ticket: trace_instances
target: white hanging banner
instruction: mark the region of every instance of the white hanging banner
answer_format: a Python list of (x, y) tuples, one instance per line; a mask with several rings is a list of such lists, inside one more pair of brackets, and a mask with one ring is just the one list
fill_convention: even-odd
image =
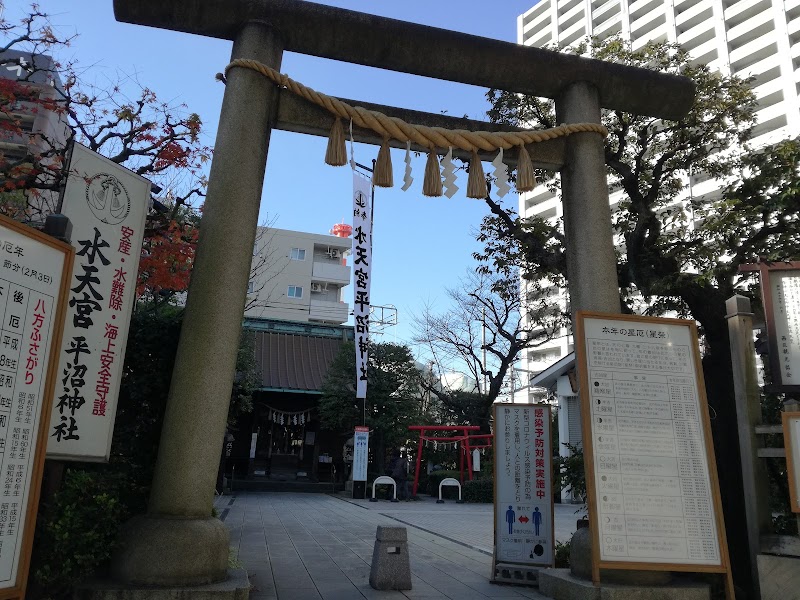
[(88, 461), (108, 461), (129, 326), (133, 306), (146, 214), (149, 206), (150, 184), (147, 180), (76, 143), (73, 148), (61, 212), (70, 218), (72, 225), (72, 244), (76, 252), (70, 283), (69, 306), (61, 347), (58, 383), (54, 394), (47, 450), (48, 458)]
[(366, 399), (370, 303), (371, 257), (372, 244), (371, 239), (371, 181), (354, 171), (353, 176), (353, 243), (354, 305), (356, 368), (356, 398)]

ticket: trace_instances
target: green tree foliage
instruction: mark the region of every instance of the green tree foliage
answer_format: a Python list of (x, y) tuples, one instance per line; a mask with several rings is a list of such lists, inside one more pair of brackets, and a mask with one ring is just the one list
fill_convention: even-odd
[[(110, 558), (120, 527), (128, 516), (145, 511), (154, 468), (182, 321), (182, 311), (163, 305), (159, 310), (140, 310), (132, 316), (109, 464), (68, 463), (62, 488), (52, 497), (42, 499), (34, 544), (35, 551), (31, 570), (32, 586), (29, 597), (69, 598), (71, 587), (90, 576)], [(237, 362), (237, 372), (230, 400), (229, 421), (251, 410), (251, 396), (259, 381), (252, 333), (243, 332)]]
[[(737, 272), (740, 265), (763, 258), (787, 259), (800, 257), (800, 228), (798, 224), (798, 164), (800, 145), (791, 140), (753, 154), (747, 146), (755, 120), (755, 98), (747, 82), (735, 76), (724, 76), (703, 65), (693, 64), (688, 53), (672, 43), (652, 43), (636, 51), (618, 38), (592, 41), (574, 50), (600, 59), (687, 76), (697, 85), (695, 105), (681, 121), (667, 121), (615, 111), (603, 111), (602, 121), (610, 131), (604, 147), (609, 183), (625, 193), (612, 220), (618, 242), (618, 280), (624, 309), (662, 315), (669, 311), (697, 320), (703, 340), (703, 370), (711, 409), (715, 449), (720, 464), (739, 462), (729, 342), (725, 316), (725, 300), (735, 293), (746, 293), (758, 304), (753, 274)], [(489, 264), (518, 264), (527, 278), (567, 276), (563, 234), (557, 225), (535, 218), (525, 220), (487, 198), (492, 214), (485, 220), (480, 239), (486, 243), (486, 250), (477, 256)], [(494, 90), (488, 94), (494, 105), (490, 116), (497, 122), (549, 127), (555, 124), (552, 103)], [(739, 469), (719, 468), (727, 523), (742, 511)], [(688, 181), (695, 184), (709, 177), (718, 177), (728, 183), (721, 198), (692, 196), (678, 200)], [(744, 547), (742, 532), (729, 527), (728, 536), (732, 547)], [(741, 554), (733, 553), (734, 571), (744, 573)], [(559, 179), (551, 178), (548, 184), (557, 191)]]
[[(711, 71), (707, 66), (692, 64), (688, 53), (672, 43), (652, 43), (636, 51), (616, 37), (602, 41), (596, 40), (575, 50), (606, 60), (689, 76), (698, 85), (695, 105), (684, 119), (675, 122), (605, 110), (602, 120), (610, 131), (604, 148), (610, 183), (625, 192), (613, 219), (614, 230), (621, 242), (618, 271), (622, 299), (627, 310), (643, 309), (654, 315), (669, 311), (698, 320), (704, 340), (703, 363), (710, 403), (718, 415), (718, 425), (733, 417), (730, 356), (724, 301), (735, 293), (749, 293), (757, 303), (751, 274), (738, 274), (739, 265), (764, 257), (777, 260), (800, 256), (800, 240), (797, 163), (800, 153), (797, 141), (788, 141), (755, 154), (746, 149), (754, 121), (755, 100), (748, 83), (736, 77), (727, 77)], [(487, 246), (477, 257), (489, 264), (518, 264), (526, 277), (536, 279), (566, 274), (564, 239), (558, 225), (537, 218), (523, 219), (487, 198), (493, 214), (486, 218), (480, 238)], [(495, 105), (490, 114), (494, 120), (515, 124), (554, 125), (553, 104), (515, 94), (493, 91), (488, 94)], [(686, 187), (686, 177), (703, 173), (730, 181), (720, 200), (692, 196), (688, 201), (677, 201), (678, 194)], [(636, 306), (639, 296), (649, 304)]]
[[(385, 453), (387, 449), (404, 445), (411, 437), (407, 429), (409, 425), (420, 424), (422, 418), (423, 398), (420, 371), (416, 368), (411, 352), (407, 346), (390, 343), (369, 343), (368, 375), (365, 423), (370, 429), (373, 467), (383, 475)], [(355, 397), (355, 348), (353, 342), (343, 344), (339, 353), (332, 362), (322, 389), (319, 410), (322, 426), (347, 436), (352, 435), (353, 427), (364, 422), (363, 402)]]
[(125, 496), (129, 486), (122, 474), (102, 474), (95, 470), (74, 469), (67, 471), (62, 487), (53, 499), (48, 516), (37, 523), (36, 539), (32, 563), (32, 581), (26, 596), (30, 598), (69, 598), (73, 587), (81, 582), (101, 564), (109, 559), (114, 548), (114, 542), (120, 525), (129, 513), (121, 498)]

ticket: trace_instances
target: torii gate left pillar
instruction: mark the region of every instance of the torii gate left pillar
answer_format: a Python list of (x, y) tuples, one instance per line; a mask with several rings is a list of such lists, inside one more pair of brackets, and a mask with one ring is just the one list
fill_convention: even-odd
[[(167, 586), (189, 586), (224, 580), (227, 572), (228, 532), (210, 513), (232, 382), (271, 127), (327, 136), (333, 117), (276, 89), (252, 70), (232, 69), (228, 77), (200, 233), (148, 512), (130, 523), (121, 550), (114, 559), (113, 572), (121, 582)], [(556, 99), (558, 112), (566, 121), (599, 120), (601, 107), (671, 119), (683, 117), (693, 103), (694, 85), (686, 78), (493, 40), (296, 0), (115, 0), (115, 17), (128, 22), (234, 40), (233, 57), (253, 58), (278, 69), (284, 49), (358, 64)], [(527, 147), (537, 166), (562, 170), (567, 244), (577, 243), (567, 255), (572, 309), (619, 310), (601, 135), (581, 132), (570, 139)], [(501, 129), (494, 125), (417, 112), (409, 120), (430, 126)], [(356, 141), (381, 142), (368, 132), (356, 131)], [(371, 106), (388, 114), (407, 116), (410, 111)]]
[[(124, 583), (169, 586), (205, 584), (224, 580), (227, 575), (230, 537), (224, 524), (210, 514), (234, 374), (264, 177), (268, 145), (277, 103), (277, 88), (255, 72), (247, 69), (233, 69), (227, 79), (196, 254), (162, 434), (147, 515), (136, 517), (127, 524), (122, 547), (113, 560), (112, 574)], [(277, 35), (265, 24), (250, 21), (241, 30), (234, 41), (232, 58), (254, 58), (279, 70), (284, 49)]]

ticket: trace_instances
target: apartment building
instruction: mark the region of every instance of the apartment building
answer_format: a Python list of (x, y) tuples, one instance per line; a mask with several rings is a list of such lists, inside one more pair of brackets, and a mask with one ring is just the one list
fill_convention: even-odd
[(350, 283), (350, 269), (345, 258), (350, 252), (352, 241), (349, 237), (309, 233), (271, 228), (259, 227), (254, 252), (245, 317), (341, 325), (349, 319), (350, 306), (343, 298), (343, 288)]
[[(752, 85), (758, 101), (757, 120), (752, 143), (756, 149), (800, 134), (800, 95), (798, 89), (800, 78), (800, 0), (541, 0), (518, 18), (518, 43), (537, 47), (574, 45), (589, 36), (603, 37), (618, 34), (630, 41), (635, 50), (650, 41), (665, 41), (681, 43), (698, 63), (704, 63), (726, 75), (734, 74), (744, 78), (753, 77)], [(563, 330), (561, 337), (543, 346), (528, 351), (521, 359), (522, 367), (530, 373), (541, 373), (573, 351), (573, 339)], [(537, 190), (520, 196), (520, 215), (555, 219), (563, 216), (560, 201), (541, 185)], [(722, 184), (700, 172), (688, 179), (682, 196), (712, 200), (720, 195)], [(518, 392), (516, 401), (531, 401), (543, 397), (543, 390), (532, 387)], [(622, 191), (612, 189), (609, 194), (612, 211), (622, 197)], [(566, 304), (565, 290), (553, 291), (554, 298)], [(520, 293), (526, 294), (524, 281)]]
[[(45, 55), (33, 55), (29, 53), (8, 50), (0, 54), (0, 79), (10, 82), (10, 90), (23, 87), (34, 90), (30, 97), (37, 97), (38, 101), (17, 100), (12, 104), (5, 103), (0, 111), (0, 120), (7, 121), (0, 128), (0, 162), (4, 165), (15, 165), (29, 163), (31, 156), (39, 156), (43, 164), (56, 163), (58, 155), (66, 145), (71, 133), (64, 114), (41, 108), (61, 99), (61, 84), (53, 59)], [(38, 192), (6, 192), (0, 195), (0, 203), (4, 204), (6, 213), (12, 213), (11, 207), (19, 207), (19, 219), (35, 223), (43, 221), (46, 216), (56, 210), (58, 201), (58, 192), (42, 191)], [(28, 94), (19, 94), (24, 98)]]

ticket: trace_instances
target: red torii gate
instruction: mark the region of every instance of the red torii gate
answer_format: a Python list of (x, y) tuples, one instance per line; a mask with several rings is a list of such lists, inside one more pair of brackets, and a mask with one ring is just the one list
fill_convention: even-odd
[[(424, 441), (446, 442), (455, 442), (460, 444), (460, 461), (461, 483), (464, 479), (464, 458), (466, 454), (468, 478), (472, 481), (472, 461), (471, 450), (492, 447), (493, 434), (470, 434), (469, 431), (480, 431), (480, 426), (453, 426), (431, 425), (415, 425), (409, 427), (409, 431), (419, 431), (418, 449), (415, 462), (416, 466), (412, 497), (417, 495), (423, 445)], [(454, 437), (443, 437), (425, 436), (426, 431), (462, 432), (462, 436)], [(484, 440), (484, 443), (471, 445), (470, 440)]]

